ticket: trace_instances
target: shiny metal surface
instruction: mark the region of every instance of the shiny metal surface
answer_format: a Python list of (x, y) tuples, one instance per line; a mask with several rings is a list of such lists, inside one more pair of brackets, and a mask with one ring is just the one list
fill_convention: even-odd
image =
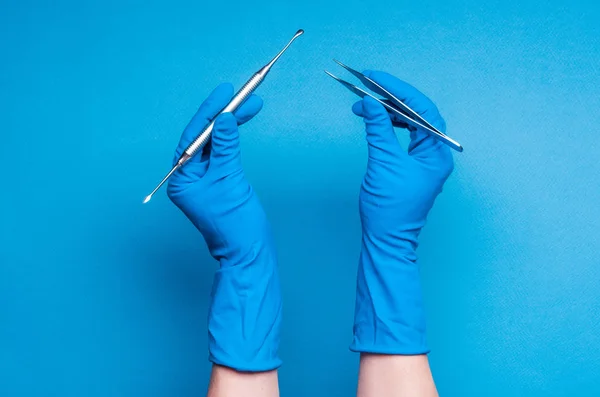
[[(250, 78), (234, 96), (228, 104), (219, 114), (235, 111), (238, 107), (242, 105), (245, 101), (258, 87), (262, 83), (274, 64), (293, 42), (297, 38), (305, 32), (301, 29), (299, 29), (284, 48), (267, 64), (263, 67)], [(207, 143), (211, 135), (214, 124), (213, 120), (186, 149), (185, 153), (192, 157)]]
[(233, 97), (231, 100), (200, 133), (196, 139), (186, 148), (177, 162), (169, 172), (148, 196), (144, 199), (143, 203), (149, 202), (152, 197), (177, 169), (181, 167), (203, 147), (204, 147), (210, 138), (214, 125), (214, 121), (219, 114), (233, 112), (246, 101), (246, 100), (258, 87), (262, 82), (275, 63), (287, 49), (304, 31), (300, 28), (281, 51), (270, 61), (251, 77)]

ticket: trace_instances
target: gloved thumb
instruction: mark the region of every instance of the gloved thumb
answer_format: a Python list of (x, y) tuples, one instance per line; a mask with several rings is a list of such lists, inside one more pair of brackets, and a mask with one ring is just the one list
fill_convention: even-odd
[(370, 97), (366, 96), (363, 100), (356, 103), (353, 107), (354, 113), (363, 117), (366, 128), (366, 134), (368, 145), (369, 157), (387, 163), (396, 161), (404, 154), (396, 135), (390, 118), (385, 108), (378, 102)]
[(230, 171), (237, 169), (241, 169), (240, 146), (239, 141), (239, 132), (236, 117), (231, 113), (223, 113), (216, 118), (212, 133), (210, 161), (209, 168), (217, 167), (221, 168), (225, 167)]

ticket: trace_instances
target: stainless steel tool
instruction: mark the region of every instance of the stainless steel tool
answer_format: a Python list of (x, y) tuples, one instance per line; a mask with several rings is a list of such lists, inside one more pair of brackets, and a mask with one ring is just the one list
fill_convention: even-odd
[(330, 76), (339, 82), (351, 91), (362, 98), (368, 96), (381, 103), (392, 116), (394, 121), (399, 121), (413, 128), (420, 129), (442, 141), (453, 149), (459, 152), (463, 152), (463, 147), (456, 141), (445, 134), (431, 124), (420, 115), (383, 87), (365, 75), (349, 67), (334, 59), (334, 61), (358, 78), (364, 85), (368, 87), (377, 94), (382, 96), (384, 99), (379, 98), (355, 85), (341, 79), (326, 70), (325, 72)]
[[(220, 113), (233, 112), (242, 105), (245, 101), (256, 89), (263, 81), (274, 64), (293, 42), (297, 38), (305, 32), (301, 28), (295, 34), (288, 43), (269, 63), (264, 66), (250, 78), (234, 96), (224, 109)], [(174, 166), (150, 194), (144, 199), (143, 203), (149, 202), (152, 197), (171, 176), (175, 171), (181, 167), (201, 149), (209, 141), (214, 125), (214, 118), (204, 129), (199, 135), (185, 150)]]

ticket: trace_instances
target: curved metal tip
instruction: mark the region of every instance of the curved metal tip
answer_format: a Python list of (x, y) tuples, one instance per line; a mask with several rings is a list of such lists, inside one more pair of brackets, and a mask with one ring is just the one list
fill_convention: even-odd
[(289, 44), (290, 44), (300, 36), (305, 33), (303, 29), (299, 29), (294, 35), (291, 39)]
[(266, 75), (274, 64), (295, 40), (304, 33), (304, 29), (299, 29), (282, 50), (266, 65), (257, 73), (259, 73), (263, 74), (263, 78), (265, 74)]

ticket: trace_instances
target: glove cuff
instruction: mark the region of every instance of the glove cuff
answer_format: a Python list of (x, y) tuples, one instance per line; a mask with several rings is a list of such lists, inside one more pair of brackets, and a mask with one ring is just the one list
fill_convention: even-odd
[(353, 339), (350, 350), (357, 352), (388, 354), (403, 354), (407, 355), (426, 354), (429, 350), (426, 339), (426, 329), (419, 270), (414, 253), (407, 253), (406, 249), (401, 249), (382, 242), (364, 234), (358, 272)]
[(221, 267), (216, 273), (211, 296), (212, 300), (209, 315), (209, 360), (214, 363), (240, 371), (260, 372), (278, 368), (281, 364), (278, 353), (282, 312), (281, 294), (275, 254), (268, 244), (267, 246), (256, 247), (234, 266)]

